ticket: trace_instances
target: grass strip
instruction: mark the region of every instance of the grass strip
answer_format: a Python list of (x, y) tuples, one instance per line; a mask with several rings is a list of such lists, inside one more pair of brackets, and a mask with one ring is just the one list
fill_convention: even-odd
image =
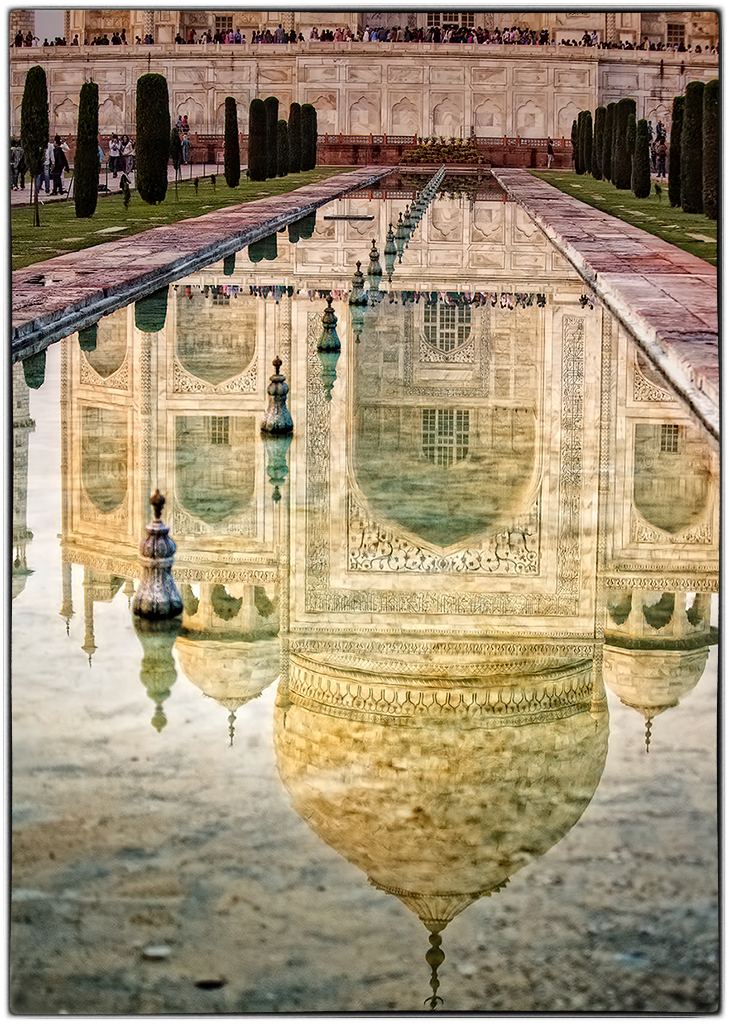
[(123, 192), (115, 192), (110, 195), (100, 195), (96, 210), (92, 218), (76, 218), (73, 199), (44, 203), (40, 215), (41, 227), (33, 227), (33, 207), (17, 207), (11, 211), (11, 236), (12, 270), (17, 270), (54, 257), (88, 248), (115, 239), (131, 236), (152, 228), (181, 221), (219, 209), (293, 191), (299, 188), (354, 169), (350, 167), (327, 166), (261, 182), (251, 182), (245, 177), (236, 188), (228, 187), (222, 174), (216, 175), (214, 185), (210, 175), (199, 178), (197, 193), (193, 181), (187, 179), (176, 186), (169, 183), (165, 201), (155, 206), (145, 204), (136, 191), (132, 191), (130, 205), (125, 209)]
[(530, 170), (531, 174), (571, 196), (595, 208), (642, 229), (696, 256), (717, 267), (717, 222), (709, 219), (703, 214), (689, 214), (669, 205), (667, 182), (660, 182), (661, 195), (657, 195), (652, 181), (652, 192), (647, 199), (639, 199), (630, 191), (617, 189), (609, 182), (596, 180), (588, 175), (581, 176), (569, 171), (540, 171)]

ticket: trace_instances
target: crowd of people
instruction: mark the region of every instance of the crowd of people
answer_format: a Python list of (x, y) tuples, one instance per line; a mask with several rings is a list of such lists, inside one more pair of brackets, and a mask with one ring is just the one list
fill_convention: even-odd
[[(436, 25), (425, 28), (411, 28), (407, 25), (375, 28), (367, 26), (354, 32), (349, 26), (319, 29), (315, 27), (309, 32), (309, 40), (316, 42), (380, 42), (467, 43), (509, 45), (551, 45), (549, 29), (536, 30), (516, 27), (488, 29), (481, 27), (451, 26), (440, 27)], [(645, 50), (703, 54), (719, 54), (719, 46), (674, 44), (650, 42), (647, 36), (638, 44), (630, 41), (610, 42), (599, 39), (597, 31), (586, 31), (581, 39), (560, 38), (560, 45), (576, 47), (596, 47), (602, 49)], [(175, 38), (175, 44), (200, 44), (204, 43), (247, 44), (247, 36), (240, 28), (198, 31), (191, 27), (185, 36), (179, 31)], [(280, 23), (276, 30), (254, 30), (250, 42), (254, 44), (290, 44), (305, 42), (304, 36), (293, 28), (287, 31)], [(84, 45), (127, 45), (126, 30), (113, 31), (110, 39), (108, 33), (84, 39)], [(39, 46), (41, 42), (31, 33), (17, 32), (14, 41), (14, 46)], [(155, 41), (152, 35), (135, 36), (135, 45), (152, 45)], [(57, 37), (53, 43), (44, 38), (42, 46), (67, 45), (65, 37)], [(77, 33), (69, 45), (81, 45)]]

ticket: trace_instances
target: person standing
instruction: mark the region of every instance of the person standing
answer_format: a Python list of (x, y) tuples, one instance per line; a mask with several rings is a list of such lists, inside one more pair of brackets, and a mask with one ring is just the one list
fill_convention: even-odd
[(117, 135), (113, 132), (109, 144), (109, 166), (113, 177), (116, 178), (118, 173), (118, 167), (120, 155), (120, 143)]
[(190, 146), (189, 137), (187, 133), (183, 135), (182, 142), (182, 159), (183, 163), (187, 165), (189, 163), (190, 151)]
[(41, 170), (37, 177), (36, 185), (36, 189), (39, 194), (41, 188), (41, 184), (45, 182), (45, 190), (48, 195), (50, 191), (50, 169), (53, 163), (53, 152), (54, 148), (53, 143), (49, 140), (45, 148), (43, 155), (43, 165)]
[(24, 164), (24, 155), (22, 147), (19, 140), (13, 138), (13, 144), (11, 150), (11, 190), (19, 190), (19, 181), (21, 164)]
[(547, 167), (549, 170), (552, 166), (554, 157), (554, 153), (553, 140), (550, 138), (548, 138), (547, 147)]
[(667, 150), (664, 138), (656, 144), (656, 151), (657, 173), (660, 178), (664, 179), (666, 175), (666, 156)]
[(132, 162), (133, 146), (128, 136), (124, 134), (121, 139), (120, 144), (119, 168), (122, 173), (129, 173), (132, 169)]
[(69, 166), (68, 161), (64, 152), (60, 136), (56, 135), (54, 140), (53, 153), (53, 188), (52, 195), (64, 194), (66, 190), (63, 187), (63, 176), (64, 170), (69, 171)]

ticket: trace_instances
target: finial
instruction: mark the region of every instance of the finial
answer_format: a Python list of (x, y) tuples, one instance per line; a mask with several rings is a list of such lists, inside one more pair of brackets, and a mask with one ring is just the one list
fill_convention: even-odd
[(336, 331), (337, 318), (332, 308), (332, 295), (327, 295), (327, 307), (322, 316), (323, 330), (317, 345), (319, 351), (339, 351), (341, 347), (339, 338)]
[(161, 521), (161, 512), (165, 502), (164, 497), (157, 488), (149, 500), (154, 510), (154, 520), (146, 526), (146, 537), (140, 544), (140, 560), (142, 567), (142, 578), (132, 601), (132, 611), (134, 615), (149, 619), (167, 619), (176, 617), (182, 613), (183, 603), (172, 576), (172, 568), (176, 546), (174, 540), (169, 535), (169, 528)]
[(270, 382), (267, 388), (267, 393), (269, 397), (269, 405), (261, 425), (261, 434), (293, 434), (293, 422), (286, 404), (286, 397), (289, 391), (289, 387), (284, 376), (279, 372), (282, 362), (278, 354), (272, 362), (276, 373), (270, 377)]
[(653, 718), (650, 717), (646, 719), (645, 742), (646, 752), (648, 755), (650, 744)]
[(229, 730), (229, 735), (230, 739), (229, 746), (233, 747), (234, 737), (236, 716), (234, 711), (231, 711), (228, 717)]
[(160, 493), (159, 489), (156, 489), (149, 499), (149, 503), (152, 507), (154, 512), (154, 519), (158, 522), (161, 518), (162, 510), (166, 502), (165, 497)]
[(445, 959), (445, 955), (441, 948), (442, 939), (439, 933), (435, 932), (431, 932), (429, 936), (431, 945), (425, 957), (428, 964), (431, 968), (431, 973), (430, 986), (433, 994), (424, 1001), (424, 1005), (428, 1004), (431, 1011), (435, 1011), (439, 1003), (443, 1004), (443, 999), (436, 994), (439, 987), (438, 973), (438, 969)]

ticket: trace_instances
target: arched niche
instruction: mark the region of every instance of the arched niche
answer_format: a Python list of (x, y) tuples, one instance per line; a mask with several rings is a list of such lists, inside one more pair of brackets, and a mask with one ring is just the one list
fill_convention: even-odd
[(81, 411), (82, 442), (81, 451), (82, 484), (89, 499), (100, 512), (107, 514), (119, 507), (124, 500), (127, 489), (127, 468), (128, 428), (126, 411), (122, 409), (84, 406)]
[(671, 535), (679, 534), (701, 520), (706, 513), (711, 493), (710, 453), (702, 435), (693, 426), (666, 421), (659, 423), (643, 423), (634, 425), (634, 469), (633, 494), (635, 508), (649, 524)]
[(190, 298), (182, 289), (177, 292), (176, 354), (181, 364), (190, 374), (215, 386), (241, 374), (252, 362), (256, 348), (257, 308), (243, 299), (229, 305), (217, 305), (215, 296), (207, 297), (201, 292), (192, 291)]
[(235, 517), (246, 509), (253, 496), (255, 483), (255, 438), (256, 422), (254, 416), (177, 416), (175, 422), (175, 493), (178, 502), (186, 512), (208, 524), (220, 524)]
[(123, 365), (127, 352), (127, 309), (123, 308), (101, 319), (97, 324), (96, 339), (96, 346), (93, 350), (86, 352), (86, 360), (100, 376), (105, 379), (109, 378)]
[(419, 114), (415, 104), (405, 96), (395, 104), (392, 109), (392, 134), (413, 135), (418, 133), (420, 122)]

